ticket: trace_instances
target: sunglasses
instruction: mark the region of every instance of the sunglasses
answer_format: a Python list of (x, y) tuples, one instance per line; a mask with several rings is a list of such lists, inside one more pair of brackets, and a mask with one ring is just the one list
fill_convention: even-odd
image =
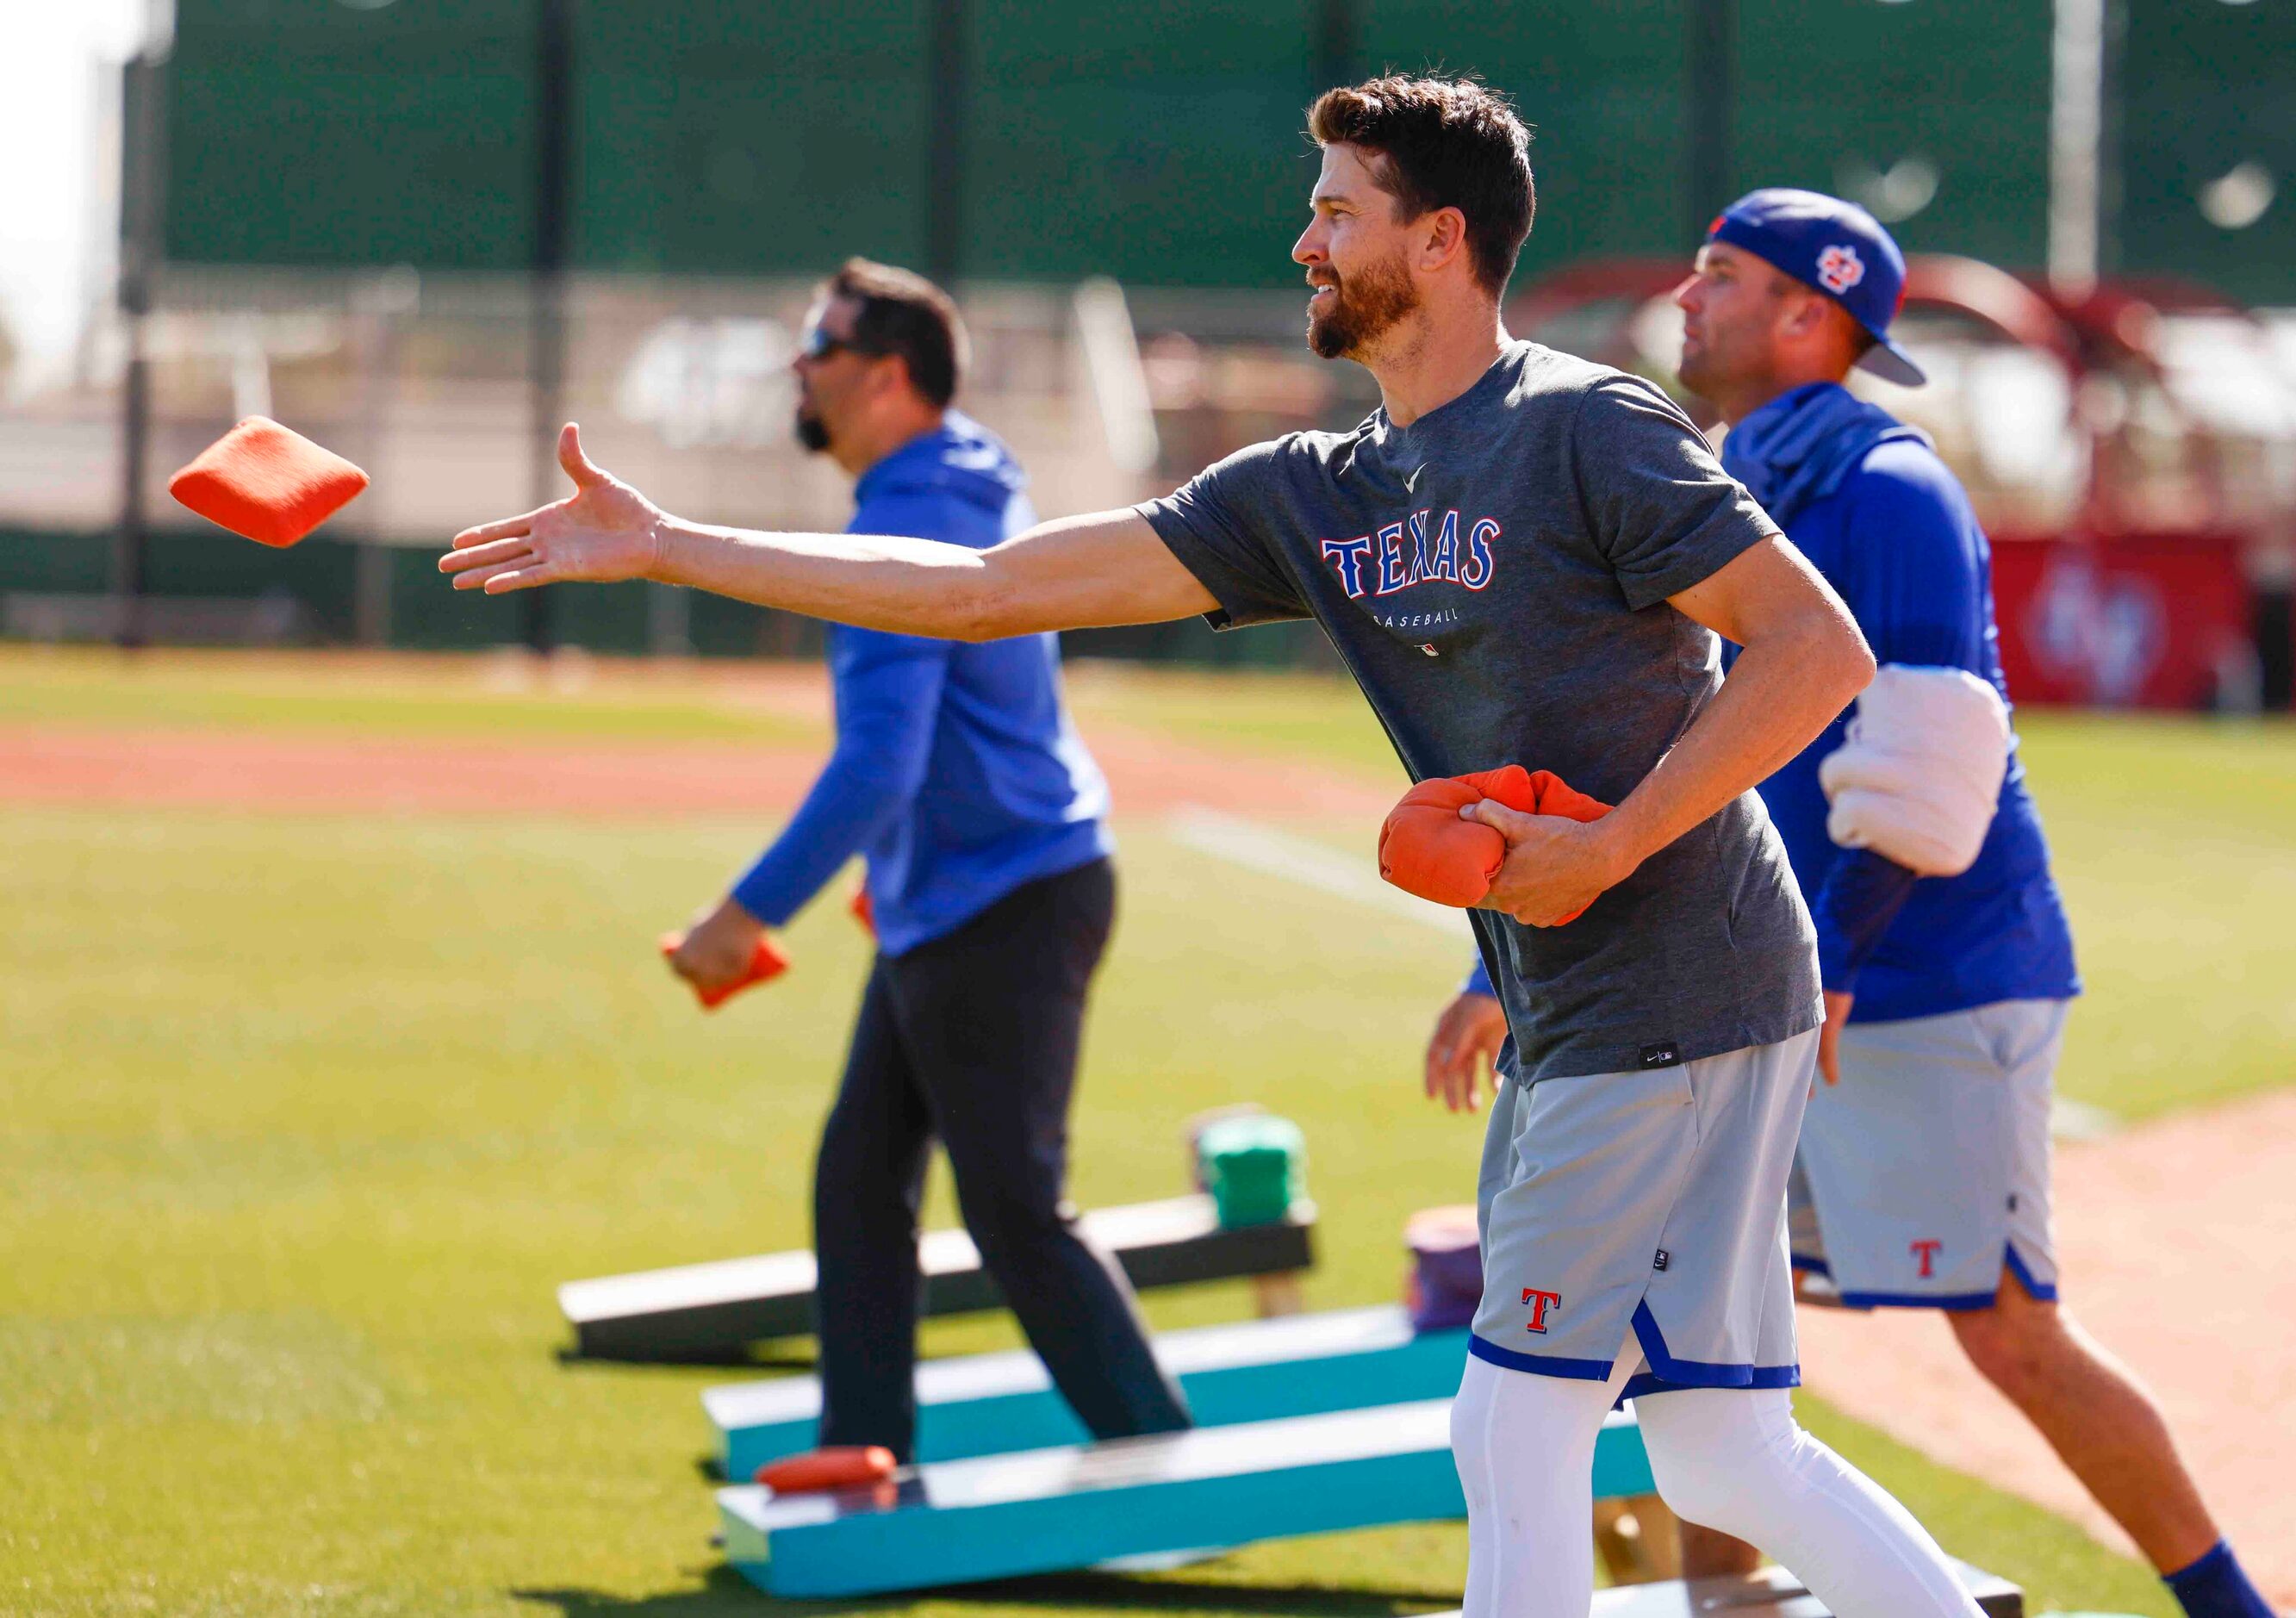
[(808, 323), (800, 336), (798, 350), (800, 357), (810, 361), (823, 360), (842, 351), (864, 357), (881, 357), (883, 350), (836, 336), (826, 331), (817, 320)]

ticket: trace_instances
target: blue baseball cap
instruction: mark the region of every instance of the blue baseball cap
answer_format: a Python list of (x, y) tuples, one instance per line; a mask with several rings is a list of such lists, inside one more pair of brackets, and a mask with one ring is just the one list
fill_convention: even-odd
[(1708, 227), (1706, 241), (1725, 242), (1750, 252), (1840, 304), (1875, 341), (1857, 363), (1882, 378), (1908, 387), (1924, 384), (1927, 376), (1887, 334), (1903, 300), (1906, 272), (1904, 255), (1886, 229), (1864, 207), (1819, 193), (1773, 186), (1754, 191), (1729, 205)]

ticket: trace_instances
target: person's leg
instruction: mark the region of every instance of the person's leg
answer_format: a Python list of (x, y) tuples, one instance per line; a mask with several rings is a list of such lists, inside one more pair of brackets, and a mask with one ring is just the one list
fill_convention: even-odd
[[(1788, 1243), (1792, 1269), (1796, 1307), (1806, 1306), (1805, 1284), (1812, 1276), (1823, 1276), (1827, 1270), (1824, 1243), (1805, 1170), (1798, 1158), (1789, 1179), (1787, 1192)], [(1765, 1560), (1760, 1549), (1732, 1536), (1684, 1519), (1676, 1524), (1684, 1576), (1691, 1578), (1750, 1574), (1759, 1570)]]
[(826, 1122), (816, 1164), (814, 1211), (817, 1265), (816, 1312), (823, 1408), (819, 1441), (824, 1446), (882, 1444), (904, 1462), (912, 1459), (914, 1422), (915, 1326), (921, 1285), (916, 1253), (918, 1212), (931, 1139), (931, 1120), (893, 1014), (886, 974), (882, 960), (867, 981), (838, 1098)]
[(1452, 1411), (1453, 1450), (1468, 1506), (1470, 1551), (1463, 1618), (1586, 1618), (1593, 1590), (1592, 1457), (1603, 1420), (1641, 1356), (1629, 1338), (1606, 1381), (1556, 1377), (1507, 1368), (1471, 1355)]
[[(2161, 1411), (2142, 1383), (2055, 1302), (2034, 1299), (2013, 1273), (2005, 1269), (1995, 1302), (1987, 1309), (1950, 1312), (1954, 1334), (1977, 1369), (2031, 1421), (2063, 1462), (2166, 1578), (2193, 1568), (2219, 1546), (2221, 1537), (2182, 1461)], [(2269, 1611), (2251, 1589), (2254, 1613)], [(2230, 1576), (2246, 1585), (2234, 1565)]]
[(1104, 1438), (1180, 1429), (1191, 1424), (1178, 1387), (1156, 1362), (1128, 1283), (1114, 1260), (1084, 1238), (1064, 1198), (1068, 1111), (1078, 1060), (1087, 988), (1111, 932), (1114, 903), (1112, 867), (1103, 860), (1024, 886), (951, 934), (898, 957), (892, 965), (898, 1014), (953, 1170), (964, 1220), (990, 1273), (1060, 1391), (1091, 1433)]
[(1865, 1618), (1976, 1618), (1980, 1611), (1935, 1542), (1903, 1507), (1799, 1426), (1784, 1389), (1677, 1388), (1637, 1398), (1636, 1409), (1660, 1493), (1680, 1516), (1754, 1544), (1790, 1569), (1831, 1612)]

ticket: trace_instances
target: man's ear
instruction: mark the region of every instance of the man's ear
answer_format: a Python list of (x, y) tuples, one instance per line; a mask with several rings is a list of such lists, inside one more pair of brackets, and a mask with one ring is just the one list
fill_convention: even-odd
[(898, 352), (876, 357), (872, 362), (870, 382), (872, 391), (880, 397), (910, 389), (912, 385), (907, 359)]
[(1454, 206), (1433, 209), (1419, 223), (1423, 231), (1419, 268), (1431, 272), (1444, 267), (1466, 251), (1466, 223), (1463, 211)]
[(1784, 333), (1796, 339), (1807, 339), (1824, 332), (1833, 305), (1816, 293), (1796, 287), (1786, 301), (1782, 325)]

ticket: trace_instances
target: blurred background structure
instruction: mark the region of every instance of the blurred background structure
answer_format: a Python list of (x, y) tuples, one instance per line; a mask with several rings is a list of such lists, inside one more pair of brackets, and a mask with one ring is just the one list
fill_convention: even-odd
[[(1292, 241), (1314, 167), (1300, 111), (1319, 88), (1388, 67), (1473, 71), (1510, 94), (1535, 128), (1540, 216), (1513, 289), (1515, 332), (1670, 381), (1677, 334), (1665, 295), (1713, 210), (1756, 184), (1808, 185), (1863, 201), (1918, 259), (1906, 329), (1937, 385), (1885, 400), (1930, 431), (1977, 495), (1991, 533), (2012, 687), (2021, 700), (2250, 710), (2289, 706), (2296, 502), (2296, 12), (2254, 0), (1628, 0), (1598, 7), (1484, 0), (1184, 0), (1119, 8), (998, 0), (177, 0), (111, 84), (103, 143), (56, 159), (110, 176), (119, 251), (90, 260), (70, 363), (6, 389), (0, 408), (0, 636), (460, 647), (521, 640), (632, 653), (797, 653), (814, 644), (810, 625), (668, 589), (483, 601), (444, 590), (430, 557), (455, 527), (555, 496), (547, 429), (578, 416), (604, 462), (695, 518), (763, 526), (840, 524), (843, 494), (790, 439), (789, 350), (811, 281), (853, 252), (918, 267), (956, 285), (974, 327), (979, 365), (962, 402), (1016, 445), (1048, 514), (1141, 498), (1252, 438), (1356, 421), (1375, 398), (1363, 373), (1307, 355)], [(165, 500), (166, 473), (246, 413), (272, 414), (367, 466), (373, 489), (308, 546), (280, 555), (203, 532)], [(1192, 659), (1317, 660), (1318, 632), (1216, 638), (1187, 624), (1089, 637), (1094, 650)]]

